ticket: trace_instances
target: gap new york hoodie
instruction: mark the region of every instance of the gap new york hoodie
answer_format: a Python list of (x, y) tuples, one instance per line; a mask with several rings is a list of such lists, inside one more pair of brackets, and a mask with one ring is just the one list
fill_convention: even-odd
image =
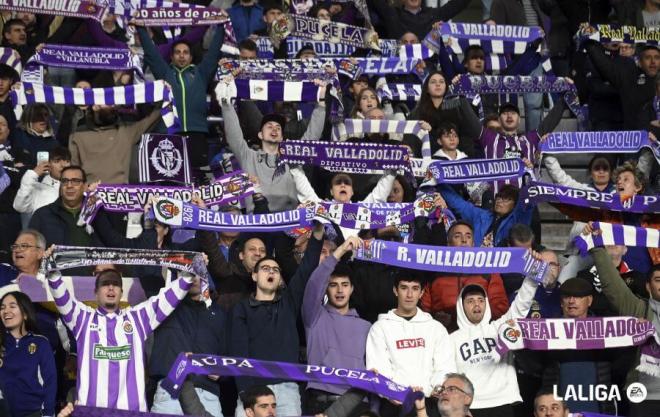
[(526, 277), (521, 287), (509, 310), (500, 318), (491, 323), (491, 312), (488, 297), (486, 299), (484, 316), (479, 324), (473, 324), (467, 317), (464, 310), (462, 296), (465, 287), (459, 295), (456, 303), (457, 319), (459, 329), (450, 335), (450, 339), (453, 344), (455, 364), (459, 373), (464, 373), (474, 385), (475, 393), (470, 409), (478, 409), (489, 408), (522, 401), (519, 391), (512, 353), (502, 358), (494, 350), (497, 343), (498, 329), (506, 320), (526, 317), (531, 307), (537, 286), (535, 282)]

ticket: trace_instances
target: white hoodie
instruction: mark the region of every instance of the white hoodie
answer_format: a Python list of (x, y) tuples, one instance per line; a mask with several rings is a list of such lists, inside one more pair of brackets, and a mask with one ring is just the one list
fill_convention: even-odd
[(442, 384), (446, 374), (456, 370), (451, 349), (451, 343), (447, 332), (443, 325), (418, 308), (415, 316), (408, 320), (397, 315), (391, 310), (385, 314), (380, 314), (378, 318), (369, 331), (366, 347), (366, 369), (375, 369), (381, 374), (404, 386), (419, 386), (423, 388), (426, 398), (430, 396), (435, 385)]
[(491, 310), (487, 297), (484, 316), (480, 324), (474, 324), (469, 321), (463, 309), (462, 296), (462, 290), (456, 302), (458, 330), (449, 335), (454, 348), (456, 366), (459, 373), (464, 373), (474, 385), (475, 393), (470, 409), (477, 409), (490, 408), (522, 401), (519, 391), (515, 369), (513, 365), (513, 356), (511, 352), (500, 361), (500, 357), (494, 350), (497, 343), (498, 329), (506, 320), (526, 317), (530, 310), (537, 287), (537, 283), (532, 280), (525, 278), (521, 287), (509, 310), (497, 320), (491, 322)]

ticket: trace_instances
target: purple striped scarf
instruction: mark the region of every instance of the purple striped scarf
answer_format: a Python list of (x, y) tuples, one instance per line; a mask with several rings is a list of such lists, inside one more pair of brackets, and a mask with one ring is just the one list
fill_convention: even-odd
[(238, 199), (242, 199), (254, 193), (254, 188), (247, 174), (239, 171), (217, 178), (213, 184), (197, 187), (179, 187), (136, 185), (109, 185), (99, 184), (95, 191), (86, 195), (77, 225), (90, 224), (101, 207), (108, 211), (124, 213), (135, 212), (142, 212), (144, 207), (152, 197), (165, 196), (188, 202), (195, 196), (199, 196), (205, 203), (209, 207), (229, 204)]
[(360, 74), (377, 75), (394, 75), (415, 74), (421, 80), (425, 80), (426, 70), (420, 66), (421, 59), (416, 58), (404, 58), (396, 57), (369, 57), (365, 58), (361, 57), (351, 58), (333, 58), (336, 68), (342, 68), (342, 63), (347, 61), (361, 69)]
[[(112, 408), (91, 407), (87, 406), (76, 405), (72, 415), (74, 417), (172, 417), (172, 414), (165, 414), (149, 412), (131, 411)], [(192, 416), (187, 416), (183, 415), (182, 417), (194, 417)]]
[(60, 1), (38, 0), (27, 1), (21, 0), (7, 0), (2, 5), (3, 11), (22, 12), (26, 12), (36, 14), (42, 14), (83, 18), (91, 18), (101, 22), (101, 16), (105, 13), (105, 8), (95, 1), (87, 0), (64, 0)]
[(541, 27), (479, 24), (471, 23), (454, 23), (448, 22), (443, 24), (437, 29), (432, 30), (425, 38), (423, 42), (427, 47), (437, 53), (446, 37), (451, 40), (450, 48), (458, 55), (462, 55), (464, 50), (471, 45), (480, 45), (486, 53), (505, 54), (522, 54), (530, 43), (542, 37)]
[(581, 189), (540, 182), (532, 182), (521, 190), (521, 194), (520, 198), (527, 204), (537, 204), (543, 202), (563, 204), (588, 208), (621, 212), (625, 211), (635, 213), (660, 213), (660, 195), (638, 195), (623, 200), (618, 193), (611, 194), (590, 190)]
[(484, 75), (481, 76), (462, 74), (459, 78), (458, 82), (451, 87), (454, 94), (467, 95), (485, 94), (512, 93), (541, 93), (545, 92), (556, 93), (562, 93), (570, 91), (575, 91), (575, 85), (568, 82), (565, 77), (545, 76), (533, 76), (511, 75), (504, 76)]
[(422, 142), (422, 156), (425, 158), (431, 158), (431, 153), (428, 132), (422, 129), (420, 121), (414, 120), (407, 120), (403, 121), (395, 120), (380, 120), (358, 119), (347, 119), (342, 123), (333, 126), (332, 135), (332, 140), (337, 141), (345, 141), (352, 137), (359, 137), (369, 133), (383, 133), (410, 134), (417, 136)]
[(660, 162), (660, 146), (657, 141), (651, 141), (647, 131), (596, 131), (592, 132), (558, 132), (550, 133), (545, 140), (540, 142), (540, 151), (543, 153), (619, 153), (638, 153), (643, 147), (650, 148), (659, 164)]
[(309, 164), (321, 167), (329, 171), (366, 174), (375, 174), (382, 173), (388, 170), (403, 171), (412, 174), (409, 160), (410, 156), (408, 148), (401, 146), (387, 144), (307, 141), (296, 141), (286, 140), (279, 146), (278, 171), (283, 172), (285, 165), (304, 165)]
[(22, 66), (20, 54), (12, 48), (8, 47), (0, 47), (0, 64), (4, 64), (12, 68), (16, 71), (17, 75), (20, 75), (22, 71)]
[(269, 232), (286, 231), (297, 227), (310, 225), (307, 210), (301, 209), (265, 214), (250, 214), (246, 215), (218, 212), (208, 209), (202, 209), (192, 204), (168, 197), (158, 197), (152, 207), (156, 220), (170, 226), (199, 230), (222, 231), (257, 232)]
[(656, 333), (652, 322), (630, 317), (588, 317), (575, 319), (566, 318), (556, 319), (521, 319), (509, 320), (502, 324), (498, 331), (498, 345), (495, 350), (502, 356), (510, 350), (528, 349), (535, 350), (561, 350), (568, 349), (579, 350), (602, 349), (642, 345)]
[[(307, 39), (301, 39), (290, 37), (288, 37), (285, 41), (288, 58), (294, 58), (301, 49), (305, 46), (311, 45), (313, 47), (317, 57), (342, 57), (351, 56), (357, 48), (352, 45), (322, 41), (315, 41)], [(267, 37), (268, 43), (269, 49), (273, 55), (272, 43)]]
[(381, 101), (386, 98), (395, 101), (406, 101), (410, 100), (415, 101), (419, 101), (421, 94), (422, 84), (402, 83), (387, 83), (378, 88), (377, 92)]
[(403, 414), (411, 410), (415, 399), (423, 398), (423, 393), (414, 391), (371, 371), (329, 367), (317, 365), (308, 365), (252, 359), (226, 357), (204, 354), (192, 354), (187, 356), (182, 352), (175, 361), (167, 377), (162, 382), (162, 386), (176, 399), (188, 374), (207, 375), (244, 376), (263, 378), (276, 378), (280, 379), (328, 384), (346, 385), (379, 395), (383, 397), (403, 403)]
[[(302, 15), (306, 15), (316, 3), (324, 3), (324, 0), (283, 0), (284, 8), (292, 14)], [(353, 3), (355, 7), (365, 19), (368, 27), (372, 26), (366, 0), (332, 0), (336, 3)]]
[(22, 113), (22, 105), (37, 103), (77, 105), (131, 105), (136, 104), (162, 102), (161, 114), (164, 122), (168, 129), (175, 131), (178, 125), (178, 118), (174, 102), (174, 94), (162, 79), (154, 82), (124, 86), (105, 88), (95, 88), (89, 89), (53, 86), (35, 83), (22, 82), (18, 89), (14, 89), (9, 93), (18, 119)]
[(291, 35), (301, 38), (348, 44), (361, 48), (365, 48), (379, 50), (378, 34), (373, 30), (345, 24), (319, 20), (315, 18), (304, 16), (285, 14), (272, 23), (270, 30), (270, 37), (275, 47), (279, 47), (280, 43), (287, 37)]
[(660, 247), (660, 230), (652, 228), (645, 228), (625, 225), (600, 222), (593, 222), (593, 229), (601, 231), (599, 234), (579, 235), (574, 238), (574, 244), (580, 251), (583, 257), (588, 255), (588, 251), (595, 247), (599, 247), (615, 245), (620, 245), (634, 247), (639, 247), (656, 248)]
[(356, 259), (399, 267), (426, 271), (467, 274), (512, 273), (521, 273), (538, 282), (543, 282), (546, 278), (548, 264), (531, 257), (528, 250), (521, 248), (481, 248), (447, 247), (426, 245), (408, 244), (386, 241), (374, 240), (367, 243), (357, 251)]

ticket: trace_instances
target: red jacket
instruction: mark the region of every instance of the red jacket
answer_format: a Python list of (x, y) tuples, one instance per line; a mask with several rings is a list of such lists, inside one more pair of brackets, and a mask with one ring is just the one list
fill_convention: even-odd
[(427, 285), (421, 300), (421, 309), (433, 315), (439, 311), (452, 315), (451, 325), (447, 326), (448, 323), (443, 323), (450, 330), (456, 328), (456, 305), (457, 299), (461, 291), (466, 285), (473, 284), (479, 285), (486, 289), (488, 300), (491, 310), (493, 320), (497, 319), (505, 313), (509, 308), (509, 304), (502, 278), (499, 274), (473, 275), (461, 274), (463, 275), (441, 275), (435, 278), (431, 283)]

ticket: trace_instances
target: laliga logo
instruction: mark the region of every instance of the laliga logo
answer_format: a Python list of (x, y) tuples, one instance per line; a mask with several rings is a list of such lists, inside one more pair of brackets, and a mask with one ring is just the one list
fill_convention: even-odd
[[(581, 385), (576, 386), (567, 384), (563, 397), (559, 396), (557, 392), (558, 388), (557, 384), (553, 386), (553, 395), (556, 400), (591, 401), (613, 401), (611, 400), (621, 401), (621, 394), (617, 385), (608, 386), (603, 384), (583, 386)], [(630, 384), (626, 391), (626, 394), (629, 400), (634, 403), (640, 403), (646, 399), (647, 395), (647, 389), (643, 384), (637, 382)]]
[(181, 212), (175, 204), (168, 200), (162, 200), (156, 203), (156, 208), (161, 215), (167, 220), (171, 219), (178, 215)]

